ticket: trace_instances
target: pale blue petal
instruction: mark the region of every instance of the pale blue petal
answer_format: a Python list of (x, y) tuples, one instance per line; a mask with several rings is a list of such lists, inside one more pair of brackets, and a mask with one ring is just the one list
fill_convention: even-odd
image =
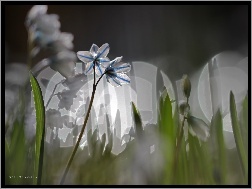
[(93, 62), (90, 62), (86, 64), (85, 69), (85, 74), (88, 75), (93, 74)]
[(102, 45), (99, 49), (97, 54), (97, 58), (105, 58), (109, 52), (110, 48), (108, 43), (106, 43)]
[(78, 51), (77, 53), (77, 57), (82, 61), (85, 63), (88, 63), (93, 61), (94, 59), (92, 55), (89, 51)]
[(110, 62), (111, 66), (115, 66), (119, 63), (120, 63), (123, 57), (121, 56), (122, 57), (118, 57), (113, 60)]
[(119, 66), (117, 67), (114, 67), (115, 72), (118, 73), (126, 73), (130, 71), (131, 67), (132, 66), (128, 63), (124, 63)]
[(130, 82), (130, 78), (125, 74), (121, 73), (117, 73), (116, 78), (118, 81), (119, 79), (120, 84), (129, 84)]
[(110, 84), (115, 87), (121, 86), (120, 82), (117, 78), (113, 77), (107, 76), (107, 79)]
[(109, 58), (105, 57), (106, 58), (100, 58), (99, 61), (101, 65), (105, 68), (109, 66), (110, 65), (110, 61)]
[(105, 68), (98, 64), (96, 64), (95, 69), (95, 73), (99, 76), (103, 74), (105, 70)]
[(97, 55), (99, 47), (95, 44), (92, 44), (91, 49), (90, 47), (90, 52), (93, 56), (94, 57)]

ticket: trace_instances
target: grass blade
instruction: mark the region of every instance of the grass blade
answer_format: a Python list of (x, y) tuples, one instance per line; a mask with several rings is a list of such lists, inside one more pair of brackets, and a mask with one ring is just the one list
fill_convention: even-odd
[(170, 99), (168, 94), (167, 89), (165, 89), (162, 94), (159, 101), (159, 115), (158, 120), (159, 132), (164, 144), (163, 143), (162, 148), (164, 155), (165, 160), (166, 158), (166, 165), (164, 169), (165, 174), (164, 179), (164, 183), (162, 184), (169, 184), (172, 182), (179, 182), (179, 180), (174, 178), (176, 178), (176, 173), (173, 173), (172, 167), (175, 165), (174, 162), (175, 156), (174, 158), (175, 153), (174, 152), (176, 144), (176, 131), (174, 126), (174, 122), (172, 114), (172, 103)]
[(240, 114), (240, 123), (241, 133), (242, 137), (245, 150), (247, 157), (248, 155), (248, 96), (247, 94), (243, 101), (242, 106), (242, 110)]
[(133, 116), (135, 124), (136, 133), (139, 138), (143, 133), (143, 129), (142, 122), (140, 114), (135, 105), (133, 101), (132, 104), (132, 106)]
[(37, 183), (39, 185), (41, 184), (42, 172), (43, 161), (44, 147), (45, 124), (45, 112), (43, 98), (41, 90), (37, 80), (36, 79), (31, 72), (30, 76), (30, 80), (34, 98), (36, 114), (36, 132), (35, 151), (35, 161), (33, 178), (34, 184), (35, 184), (37, 180)]
[(226, 182), (227, 168), (226, 161), (227, 163), (226, 155), (226, 151), (224, 139), (223, 132), (223, 128), (222, 117), (220, 111), (221, 110), (218, 110), (214, 117), (213, 124), (214, 129), (216, 132), (216, 141), (218, 145), (217, 144), (218, 154), (218, 162), (219, 160), (218, 166), (220, 170), (221, 182), (221, 184), (225, 184)]
[(236, 107), (234, 96), (234, 95), (231, 90), (230, 95), (230, 107), (231, 119), (234, 136), (237, 149), (242, 166), (242, 167), (246, 182), (247, 182), (248, 176), (248, 162), (244, 146), (242, 139), (242, 137), (238, 121)]
[[(25, 162), (26, 154), (25, 136), (24, 129), (24, 123), (22, 118), (20, 121), (17, 119), (16, 119), (13, 125), (13, 129), (10, 137), (9, 150), (9, 156), (7, 160), (6, 164), (9, 162), (7, 173), (8, 171), (11, 177), (13, 175), (16, 176), (20, 176), (24, 175), (25, 170), (26, 166)], [(11, 184), (21, 184), (23, 181), (23, 179), (19, 177), (15, 177), (17, 178), (11, 180)]]
[(172, 106), (171, 101), (168, 94), (167, 90), (165, 90), (161, 98), (160, 99), (160, 104), (159, 111), (160, 109), (159, 116), (159, 125), (160, 133), (171, 140), (173, 142), (175, 142), (176, 133), (175, 131), (174, 122), (172, 114)]

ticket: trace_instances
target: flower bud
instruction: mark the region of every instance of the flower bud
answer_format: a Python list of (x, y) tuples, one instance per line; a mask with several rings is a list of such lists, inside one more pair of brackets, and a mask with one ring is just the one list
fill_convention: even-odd
[(179, 102), (179, 111), (181, 115), (187, 114), (190, 109), (189, 103), (188, 105), (187, 102), (183, 100)]
[(191, 90), (191, 83), (187, 75), (183, 75), (182, 80), (182, 87), (184, 95), (186, 98), (189, 98)]

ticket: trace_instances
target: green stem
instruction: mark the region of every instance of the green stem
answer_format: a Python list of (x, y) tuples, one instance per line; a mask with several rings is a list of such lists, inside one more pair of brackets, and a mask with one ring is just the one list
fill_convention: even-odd
[(185, 119), (186, 119), (184, 115), (181, 128), (179, 134), (177, 142), (177, 143), (174, 159), (174, 164), (173, 164), (174, 166), (173, 171), (174, 169), (173, 180), (173, 181), (175, 180), (177, 169), (178, 160), (178, 156), (180, 149), (183, 137), (183, 135), (184, 131), (183, 133)]
[[(177, 144), (174, 158), (174, 162), (173, 166), (174, 164), (173, 171), (174, 169), (173, 179), (173, 183), (176, 177), (177, 169), (178, 159), (178, 155), (180, 150), (183, 137), (184, 132), (183, 132), (185, 120), (188, 118), (184, 115), (183, 118), (181, 126), (179, 133), (178, 140), (177, 139)], [(189, 98), (187, 98), (187, 106), (188, 104)]]
[(101, 79), (105, 73), (104, 72), (98, 80), (96, 84), (95, 81), (95, 67), (93, 67), (94, 71), (94, 78), (93, 89), (91, 98), (87, 113), (85, 118), (84, 123), (79, 136), (77, 142), (75, 146), (68, 162), (62, 178), (60, 182), (60, 184), (61, 186), (64, 182), (67, 174), (69, 170), (71, 164), (76, 153), (79, 146), (79, 144), (83, 135), (85, 129), (89, 116), (93, 102), (96, 89), (96, 88), (98, 84), (98, 83)]

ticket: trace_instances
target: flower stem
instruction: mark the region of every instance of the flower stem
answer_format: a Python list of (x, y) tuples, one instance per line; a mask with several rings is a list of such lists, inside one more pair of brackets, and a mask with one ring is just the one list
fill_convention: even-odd
[(100, 77), (96, 83), (95, 86), (97, 86), (101, 79), (106, 73), (106, 70)]
[[(180, 149), (183, 137), (184, 132), (183, 132), (185, 120), (188, 118), (184, 115), (183, 114), (183, 118), (181, 126), (179, 133), (179, 135), (177, 141), (176, 149), (174, 157), (174, 165), (173, 163), (174, 167), (173, 168), (174, 172), (173, 177), (173, 181), (175, 180), (177, 171), (177, 166), (179, 159), (178, 161), (178, 156)], [(187, 98), (186, 103), (187, 101), (187, 106), (188, 104), (189, 98)]]
[(63, 82), (60, 82), (56, 84), (54, 88), (48, 101), (47, 102), (46, 106), (44, 107), (47, 108), (51, 100), (54, 95), (54, 93), (58, 85), (62, 83)]
[[(76, 153), (79, 146), (79, 144), (83, 135), (85, 129), (89, 116), (93, 102), (96, 89), (97, 86), (99, 82), (105, 73), (101, 75), (101, 76), (95, 84), (95, 73), (94, 71), (94, 76), (93, 89), (90, 102), (87, 112), (84, 122), (83, 126), (79, 135), (77, 142), (75, 146), (68, 162), (62, 178), (60, 182), (60, 184), (61, 186), (64, 182), (67, 174), (69, 170), (71, 164)], [(95, 67), (93, 67), (93, 68), (95, 72)]]

